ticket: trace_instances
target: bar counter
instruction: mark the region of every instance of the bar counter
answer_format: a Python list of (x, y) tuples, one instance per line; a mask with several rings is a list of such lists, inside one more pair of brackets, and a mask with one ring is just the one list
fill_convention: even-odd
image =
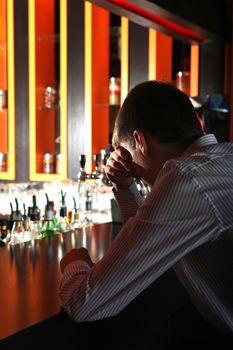
[[(83, 246), (87, 248), (92, 260), (96, 262), (101, 259), (120, 229), (122, 224), (109, 223), (97, 224), (75, 232), (59, 233), (53, 237), (40, 239), (14, 245), (10, 245), (0, 248), (0, 279), (1, 283), (0, 292), (0, 350), (17, 349), (23, 347), (37, 349), (64, 346), (65, 349), (73, 349), (73, 342), (86, 343), (80, 347), (86, 349), (99, 348), (108, 350), (117, 349), (141, 349), (145, 344), (149, 350), (151, 345), (156, 339), (156, 346), (167, 337), (166, 330), (160, 336), (155, 338), (155, 327), (158, 322), (158, 314), (167, 314), (166, 308), (171, 304), (172, 297), (167, 295), (171, 289), (169, 284), (174, 281), (174, 276), (169, 273), (165, 278), (161, 278), (159, 283), (153, 284), (130, 304), (119, 314), (113, 317), (93, 322), (75, 323), (62, 310), (59, 298), (59, 287), (61, 279), (60, 260), (69, 250)], [(179, 304), (177, 296), (174, 291), (175, 301), (172, 303)], [(164, 298), (164, 303), (160, 303), (162, 294)]]
[(109, 223), (97, 224), (74, 232), (62, 233), (57, 234), (53, 237), (39, 239), (19, 244), (6, 246), (0, 248), (0, 279), (1, 283), (0, 292), (0, 340), (10, 336), (27, 328), (51, 317), (59, 313), (61, 309), (58, 294), (61, 277), (60, 266), (60, 260), (71, 249), (83, 246), (87, 248), (93, 261), (96, 262), (103, 256), (111, 243), (120, 226)]
[[(61, 308), (59, 297), (59, 287), (61, 279), (60, 260), (69, 250), (83, 246), (87, 248), (94, 263), (100, 260), (121, 228), (120, 224), (109, 223), (97, 224), (84, 229), (80, 229), (76, 232), (60, 233), (53, 237), (40, 239), (19, 244), (0, 247), (0, 350), (9, 350), (22, 348), (31, 349), (48, 349), (56, 347), (67, 349), (88, 349), (100, 348), (104, 350), (115, 350), (168, 349), (172, 343), (176, 345), (205, 344), (231, 344), (225, 349), (232, 349), (232, 341), (225, 343), (212, 328), (208, 326), (193, 308), (185, 291), (178, 281), (172, 269), (168, 271), (144, 291), (116, 316), (97, 321), (78, 323), (72, 321)], [(194, 318), (190, 320), (192, 313)]]

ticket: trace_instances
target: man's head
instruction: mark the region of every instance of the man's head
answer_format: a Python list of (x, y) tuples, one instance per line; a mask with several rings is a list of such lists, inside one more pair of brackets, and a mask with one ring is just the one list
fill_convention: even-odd
[(182, 92), (178, 89), (169, 84), (155, 81), (149, 81), (138, 84), (130, 91), (121, 108), (117, 117), (114, 131), (113, 140), (114, 147), (122, 142), (126, 142), (131, 144), (131, 146), (135, 145), (135, 140), (133, 134), (135, 130), (146, 131), (160, 143), (174, 143), (186, 147), (200, 137), (203, 133), (200, 123), (194, 108), (187, 95)]
[(170, 159), (179, 157), (190, 144), (203, 135), (203, 131), (196, 113), (187, 95), (169, 84), (153, 81), (148, 81), (138, 85), (130, 91), (123, 104), (116, 119), (113, 135), (113, 147), (122, 146), (130, 152), (136, 176), (140, 177), (150, 186), (152, 186), (158, 173), (166, 161)]

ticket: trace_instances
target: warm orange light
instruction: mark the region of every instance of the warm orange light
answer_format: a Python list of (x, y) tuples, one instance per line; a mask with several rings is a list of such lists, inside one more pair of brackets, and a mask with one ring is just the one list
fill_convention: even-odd
[(153, 22), (160, 25), (174, 33), (176, 33), (198, 42), (201, 42), (205, 40), (205, 37), (181, 25), (171, 21), (158, 15), (157, 14), (126, 0), (107, 0), (110, 2), (120, 6), (121, 7), (132, 12)]
[(199, 45), (191, 45), (191, 57), (190, 64), (191, 62), (190, 71), (190, 96), (198, 96), (199, 90), (198, 88), (199, 84)]

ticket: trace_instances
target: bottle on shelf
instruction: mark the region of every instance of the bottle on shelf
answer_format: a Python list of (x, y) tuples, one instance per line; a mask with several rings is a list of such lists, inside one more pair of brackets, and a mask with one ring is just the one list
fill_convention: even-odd
[(5, 153), (0, 152), (0, 173), (2, 172), (6, 172), (7, 170), (7, 154)]
[(121, 81), (120, 77), (110, 77), (109, 82), (109, 104), (111, 105), (115, 105), (119, 106), (120, 105), (121, 87)]
[(47, 109), (51, 109), (56, 108), (57, 102), (57, 92), (55, 88), (51, 86), (47, 86), (44, 91), (44, 107)]
[(85, 211), (86, 195), (87, 178), (88, 180), (89, 178), (89, 177), (85, 170), (86, 160), (86, 156), (82, 154), (79, 157), (80, 169), (77, 176), (78, 182), (78, 193), (79, 201), (80, 211)]
[(8, 227), (9, 215), (0, 215), (0, 239), (4, 244), (2, 245), (5, 245), (5, 239), (6, 239), (8, 232)]
[(87, 186), (86, 191), (86, 198), (85, 207), (85, 211), (89, 211), (88, 212), (92, 210), (92, 196), (89, 188)]
[(57, 217), (57, 213), (54, 207), (54, 201), (49, 200), (49, 203), (52, 209), (52, 220), (54, 228), (55, 231), (57, 232), (61, 232), (61, 228)]
[(40, 217), (40, 210), (38, 206), (37, 205), (36, 195), (33, 195), (33, 206), (29, 208), (28, 213), (29, 211), (29, 217), (30, 219), (29, 224), (29, 228), (31, 239), (36, 239), (40, 237), (40, 235), (42, 227), (42, 223)]
[(55, 172), (55, 159), (54, 154), (53, 154), (46, 152), (43, 157), (43, 173), (48, 174), (56, 173)]
[(26, 212), (26, 207), (24, 202), (23, 204), (23, 208), (24, 210), (22, 218), (23, 218), (23, 222), (24, 230), (28, 232), (29, 230), (29, 223), (30, 219), (27, 213)]
[(0, 110), (5, 109), (8, 107), (8, 91), (6, 90), (0, 89)]
[(59, 154), (56, 154), (56, 174), (62, 174), (63, 170), (63, 155), (61, 153), (57, 153)]
[(179, 71), (176, 73), (176, 77), (175, 84), (177, 88), (189, 96), (190, 94), (190, 72), (188, 71)]
[(24, 241), (26, 241), (30, 240), (30, 229), (29, 225), (30, 219), (27, 213), (26, 212), (26, 208), (25, 203), (23, 203), (23, 207), (24, 209), (22, 217), (24, 230)]
[(43, 225), (41, 229), (41, 238), (50, 237), (55, 235), (56, 233), (56, 229), (53, 222), (53, 209), (48, 197), (48, 195), (46, 192), (46, 198), (47, 202), (45, 208), (44, 220)]
[(13, 224), (13, 213), (14, 215), (13, 206), (11, 202), (10, 203), (11, 212), (8, 223), (8, 228), (9, 234), (11, 232)]
[[(14, 211), (12, 211), (12, 226), (10, 234), (10, 239), (8, 243), (11, 244), (15, 244), (20, 243), (24, 241), (24, 231), (25, 233), (23, 222), (23, 218), (20, 210), (19, 209), (18, 202), (17, 198), (15, 198), (16, 206), (16, 210)], [(13, 209), (12, 205), (11, 206)]]
[(80, 215), (79, 210), (76, 205), (76, 201), (74, 197), (73, 198), (74, 205), (73, 212), (73, 217), (71, 225), (71, 230), (74, 231), (82, 227), (82, 224), (80, 220)]
[(61, 205), (59, 215), (58, 224), (60, 228), (60, 232), (67, 232), (71, 231), (71, 227), (68, 221), (67, 214), (67, 208), (65, 199), (66, 195), (66, 193), (63, 193), (62, 189), (61, 192)]
[(85, 188), (85, 209), (82, 214), (82, 225), (83, 227), (92, 225), (93, 224), (92, 215), (92, 203), (93, 203), (91, 190), (91, 186), (89, 183)]

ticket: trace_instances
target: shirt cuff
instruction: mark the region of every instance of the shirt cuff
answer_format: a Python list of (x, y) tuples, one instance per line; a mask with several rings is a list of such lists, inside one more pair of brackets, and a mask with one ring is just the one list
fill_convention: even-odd
[(91, 268), (91, 267), (86, 261), (82, 260), (77, 260), (70, 262), (65, 268), (63, 274), (65, 274), (68, 276), (73, 276), (73, 275), (78, 273), (79, 274), (86, 274)]
[(133, 195), (134, 201), (139, 205), (142, 203), (143, 199), (139, 191), (138, 190), (136, 183), (135, 184), (134, 180), (128, 188), (119, 190), (113, 189), (113, 193), (116, 200), (123, 203), (129, 200), (129, 194)]

